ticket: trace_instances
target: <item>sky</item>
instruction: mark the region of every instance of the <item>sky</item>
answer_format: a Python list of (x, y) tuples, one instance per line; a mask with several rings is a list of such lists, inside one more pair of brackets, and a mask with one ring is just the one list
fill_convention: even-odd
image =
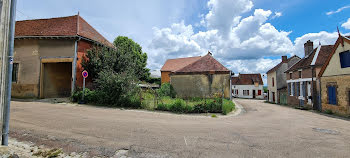
[(209, 50), (217, 60), (235, 73), (261, 73), (264, 77), (264, 82), (266, 83), (266, 72), (280, 62), (283, 55), (304, 57), (303, 44), (308, 40), (314, 41), (314, 47), (319, 45), (334, 44), (338, 36), (337, 27), (341, 33), (346, 35), (350, 33), (350, 1), (340, 0), (261, 0), (132, 0), (125, 1), (119, 0), (29, 0), (17, 0), (16, 20), (23, 20), (69, 16), (79, 14), (100, 33), (111, 42), (118, 36), (126, 36), (139, 43), (148, 55), (147, 67), (151, 69), (151, 74), (160, 75), (160, 69), (167, 59), (206, 55)]

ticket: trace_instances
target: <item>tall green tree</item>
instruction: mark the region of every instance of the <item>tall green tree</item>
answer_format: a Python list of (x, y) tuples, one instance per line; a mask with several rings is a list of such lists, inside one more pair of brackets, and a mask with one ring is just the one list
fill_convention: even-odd
[(147, 63), (147, 53), (146, 53), (142, 51), (142, 47), (131, 39), (127, 37), (123, 36), (118, 36), (114, 41), (113, 43), (114, 45), (117, 49), (119, 53), (131, 55), (131, 59), (136, 65), (135, 64), (135, 69), (134, 71), (138, 79), (144, 81), (149, 79), (150, 75), (150, 71), (147, 67), (146, 69)]

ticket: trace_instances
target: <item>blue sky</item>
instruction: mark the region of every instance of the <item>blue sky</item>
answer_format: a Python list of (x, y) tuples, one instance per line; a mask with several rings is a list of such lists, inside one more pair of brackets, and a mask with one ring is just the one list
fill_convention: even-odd
[(172, 58), (205, 55), (209, 49), (216, 58), (227, 67), (237, 73), (264, 73), (282, 60), (281, 55), (298, 55), (303, 58), (303, 43), (310, 39), (317, 46), (319, 42), (323, 44), (334, 44), (337, 37), (337, 25), (343, 34), (350, 32), (350, 1), (338, 0), (282, 0), (278, 1), (274, 0), (146, 0), (131, 0), (127, 1), (115, 0), (37, 0), (18, 0), (17, 11), (17, 20), (58, 17), (74, 15), (79, 11), (81, 16), (110, 41), (120, 35), (127, 36), (139, 43), (149, 56), (148, 67), (152, 69), (154, 74), (159, 74), (159, 70), (166, 60)]

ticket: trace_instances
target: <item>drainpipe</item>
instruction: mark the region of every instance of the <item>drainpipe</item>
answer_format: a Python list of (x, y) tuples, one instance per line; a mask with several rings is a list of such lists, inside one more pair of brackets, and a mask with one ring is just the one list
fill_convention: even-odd
[[(2, 133), (2, 137), (1, 144), (7, 146), (8, 144), (9, 125), (10, 115), (11, 92), (12, 82), (13, 59), (14, 43), (14, 38), (16, 10), (16, 0), (11, 0), (6, 2), (11, 2), (10, 3), (9, 27), (8, 48), (7, 57), (8, 57), (7, 61), (8, 63), (7, 70), (7, 74), (5, 75), (5, 79), (7, 76), (7, 84), (3, 92), (5, 92), (4, 95), (4, 99), (3, 118)], [(2, 20), (7, 20), (7, 18), (6, 18)], [(6, 12), (8, 11), (5, 8)], [(8, 5), (8, 3), (4, 4)], [(7, 6), (3, 7), (6, 8)]]
[(81, 38), (79, 37), (75, 42), (75, 47), (74, 54), (72, 69), (72, 79), (71, 90), (71, 94), (72, 96), (75, 90), (76, 77), (76, 73), (77, 57), (78, 45), (77, 47), (78, 40), (79, 42)]
[(317, 110), (316, 105), (317, 107), (315, 100), (315, 93), (316, 93), (314, 88), (315, 88), (314, 84), (315, 86), (314, 81), (314, 65), (311, 65), (312, 73), (312, 83), (311, 81), (312, 85), (311, 83), (312, 89), (312, 99), (313, 109), (316, 110)]
[(322, 92), (321, 81), (321, 76), (319, 79), (319, 85), (320, 89), (319, 96), (320, 96), (319, 103), (319, 109), (317, 110), (322, 111), (322, 100), (321, 102), (322, 98), (321, 100), (322, 95), (321, 97)]
[(232, 100), (232, 80), (231, 82), (232, 78), (232, 71), (230, 71), (230, 80), (229, 78), (230, 86), (230, 91), (229, 92), (230, 96), (230, 100)]

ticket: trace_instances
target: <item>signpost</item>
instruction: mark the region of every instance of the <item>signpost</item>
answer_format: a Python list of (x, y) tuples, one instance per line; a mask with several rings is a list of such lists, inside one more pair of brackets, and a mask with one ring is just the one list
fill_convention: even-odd
[(85, 69), (82, 73), (83, 81), (83, 89), (82, 102), (85, 103), (84, 101), (85, 91), (85, 80), (88, 76), (88, 73)]

